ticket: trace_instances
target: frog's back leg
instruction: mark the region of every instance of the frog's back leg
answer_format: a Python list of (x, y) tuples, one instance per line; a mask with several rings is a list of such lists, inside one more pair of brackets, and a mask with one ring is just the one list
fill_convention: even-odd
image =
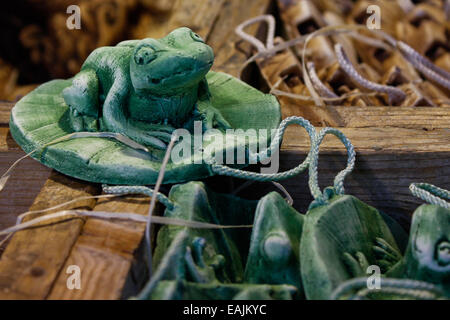
[(81, 71), (73, 78), (72, 85), (64, 89), (62, 94), (65, 101), (69, 108), (71, 122), (75, 131), (97, 131), (97, 121), (99, 113), (99, 83), (98, 78), (94, 70), (90, 69), (85, 69)]

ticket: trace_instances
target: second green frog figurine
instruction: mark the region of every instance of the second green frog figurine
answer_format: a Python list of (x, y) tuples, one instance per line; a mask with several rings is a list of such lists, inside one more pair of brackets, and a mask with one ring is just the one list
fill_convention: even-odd
[(214, 63), (214, 54), (212, 48), (207, 45), (201, 37), (188, 28), (183, 27), (173, 31), (165, 37), (158, 40), (149, 38), (141, 40), (131, 40), (122, 42), (114, 47), (101, 47), (92, 52), (83, 65), (80, 72), (73, 78), (72, 85), (63, 91), (63, 97), (69, 107), (71, 126), (76, 131), (104, 131), (121, 133), (144, 145), (160, 149), (165, 149), (173, 131), (178, 128), (192, 129), (194, 119), (203, 121), (203, 130), (215, 127), (224, 129), (231, 128), (229, 124), (209, 102), (210, 97), (206, 75)]

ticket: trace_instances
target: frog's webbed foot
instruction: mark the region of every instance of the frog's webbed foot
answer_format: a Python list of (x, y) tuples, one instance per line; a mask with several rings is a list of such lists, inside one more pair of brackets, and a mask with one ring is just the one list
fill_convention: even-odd
[(203, 255), (206, 244), (205, 238), (196, 237), (193, 241), (191, 247), (186, 247), (185, 260), (188, 272), (193, 281), (201, 283), (206, 283), (211, 282), (216, 280), (216, 271), (223, 268), (225, 261), (222, 255), (216, 255), (208, 266), (205, 262)]
[(79, 132), (84, 131), (95, 132), (99, 130), (98, 119), (94, 117), (89, 116), (80, 114), (75, 108), (69, 108), (69, 118), (71, 122), (72, 128), (74, 131)]
[(348, 270), (352, 277), (361, 277), (366, 275), (367, 270), (369, 266), (369, 263), (364, 253), (358, 251), (355, 255), (355, 257), (353, 256), (349, 253), (345, 252), (343, 257), (344, 263), (347, 267)]
[(214, 128), (223, 130), (232, 129), (231, 125), (228, 122), (217, 109), (213, 108), (209, 108), (204, 114), (205, 120), (204, 125), (205, 131)]
[[(399, 261), (400, 261), (402, 257), (400, 252), (383, 239), (378, 237), (375, 239), (375, 243), (372, 247), (375, 257), (376, 261), (376, 265), (380, 267), (382, 273), (385, 273)], [(365, 255), (361, 252), (357, 252), (354, 257), (348, 253), (344, 253), (344, 262), (348, 269), (350, 273), (353, 277), (361, 277), (366, 275), (367, 269), (369, 267), (369, 263)]]
[(137, 142), (156, 149), (165, 150), (172, 137), (172, 133), (177, 129), (169, 125), (161, 124), (151, 124), (142, 122), (132, 121), (130, 119), (129, 124), (131, 124), (130, 128), (128, 129), (128, 133), (131, 138)]
[(206, 100), (202, 101), (198, 101), (198, 112), (196, 116), (202, 120), (203, 124), (203, 132), (214, 128), (219, 129), (224, 131), (228, 129), (232, 129), (232, 127), (229, 123), (223, 116), (219, 110), (212, 106), (210, 100)]
[(83, 70), (75, 76), (72, 82), (72, 85), (64, 89), (62, 94), (65, 101), (69, 108), (69, 116), (72, 126), (75, 131), (98, 131), (98, 110), (99, 106), (98, 101), (98, 79), (94, 70)]
[(397, 263), (402, 257), (401, 253), (397, 249), (393, 247), (382, 238), (376, 238), (375, 244), (373, 247), (374, 252), (377, 259), (378, 264), (384, 273)]

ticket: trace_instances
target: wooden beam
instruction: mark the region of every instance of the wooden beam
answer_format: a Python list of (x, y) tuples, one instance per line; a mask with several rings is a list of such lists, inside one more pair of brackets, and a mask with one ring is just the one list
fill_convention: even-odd
[[(48, 298), (53, 299), (118, 299), (122, 297), (125, 284), (135, 262), (135, 255), (142, 240), (146, 224), (137, 222), (105, 220), (88, 218), (69, 256), (56, 281)], [(93, 210), (97, 211), (120, 212), (131, 212), (146, 215), (149, 207), (150, 198), (127, 197), (123, 199), (110, 200), (106, 199), (100, 200)], [(70, 265), (76, 265), (80, 267), (81, 273), (81, 290), (69, 290), (66, 285), (68, 276), (65, 272)], [(143, 283), (136, 283), (136, 291)], [(145, 275), (145, 269), (140, 278)]]
[[(411, 195), (408, 188), (411, 182), (428, 182), (448, 189), (450, 185), (450, 146), (448, 129), (437, 129), (429, 131), (415, 128), (379, 127), (361, 128), (339, 128), (353, 144), (357, 153), (355, 170), (350, 174), (345, 183), (346, 192), (356, 196), (363, 201), (398, 218), (408, 224), (410, 216), (421, 201)], [(320, 184), (322, 188), (332, 185), (334, 176), (345, 166), (346, 156), (344, 147), (337, 138), (327, 137), (320, 149), (319, 172)], [(280, 171), (284, 171), (297, 165), (304, 159), (309, 150), (309, 141), (303, 129), (299, 127), (290, 127), (286, 132), (280, 156)], [(294, 199), (294, 206), (301, 212), (306, 212), (308, 206), (312, 199), (307, 185), (307, 173), (300, 176), (282, 182)]]
[(146, 37), (159, 38), (163, 37), (175, 29), (181, 27), (188, 27), (201, 36), (206, 39), (221, 9), (222, 5), (225, 0), (208, 0), (204, 1), (190, 0), (171, 0), (172, 11), (168, 13), (162, 13), (157, 16), (152, 15), (149, 23), (151, 24), (148, 30), (145, 35)]
[(337, 106), (332, 107), (343, 121), (345, 127), (357, 128), (370, 127), (389, 127), (410, 128), (430, 130), (437, 129), (450, 129), (450, 107), (382, 107), (378, 106), (372, 107), (359, 107)]
[[(51, 170), (38, 162), (31, 158), (27, 158), (20, 162), (15, 168), (2, 191), (0, 191), (0, 215), (2, 218), (0, 221), (0, 230), (9, 227), (15, 224), (17, 219), (18, 215), (28, 210), (43, 187), (45, 182), (49, 177)], [(0, 175), (7, 171), (10, 166), (17, 160), (24, 156), (25, 154), (11, 137), (8, 127), (4, 127), (0, 126)], [(0, 103), (0, 110), (3, 110), (4, 103)], [(0, 249), (2, 252), (6, 244), (5, 242)], [(0, 239), (4, 239), (3, 235)]]
[(168, 22), (165, 32), (166, 34), (176, 28), (183, 27), (188, 27), (206, 39), (222, 8), (222, 6), (225, 0), (206, 0), (202, 1), (194, 0), (177, 0), (173, 8), (173, 12)]
[[(54, 281), (65, 261), (81, 229), (84, 220), (78, 219), (73, 219), (68, 221), (51, 224), (47, 222), (45, 227), (33, 228), (17, 232), (12, 238), (1, 257), (0, 264), (0, 299), (44, 299), (49, 293)], [(52, 170), (51, 174), (29, 210), (42, 210), (73, 199), (78, 197), (96, 194), (100, 190), (94, 185), (66, 177)], [(92, 208), (96, 200), (87, 200), (64, 207), (68, 209), (79, 207)]]

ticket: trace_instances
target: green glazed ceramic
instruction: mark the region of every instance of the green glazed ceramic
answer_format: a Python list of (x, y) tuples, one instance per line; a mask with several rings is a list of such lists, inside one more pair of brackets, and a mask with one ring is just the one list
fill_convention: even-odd
[(301, 273), (306, 296), (309, 299), (329, 299), (334, 289), (346, 280), (357, 277), (368, 276), (366, 268), (370, 265), (378, 265), (383, 273), (398, 261), (389, 262), (384, 259), (386, 255), (394, 253), (400, 257), (400, 253), (394, 238), (388, 226), (378, 211), (350, 195), (332, 195), (328, 204), (312, 208), (306, 214), (300, 246)]
[[(184, 129), (188, 133), (194, 133), (195, 121), (200, 121), (200, 141), (193, 142), (194, 136), (183, 136), (173, 151), (182, 155), (182, 161), (168, 162), (164, 183), (175, 183), (203, 178), (211, 175), (204, 150), (210, 150), (210, 155), (232, 153), (239, 147), (260, 144), (263, 148), (269, 144), (271, 130), (278, 127), (281, 117), (279, 104), (275, 96), (264, 94), (230, 75), (209, 71), (213, 61), (212, 49), (188, 28), (178, 28), (163, 38), (125, 41), (114, 47), (103, 47), (95, 50), (86, 60), (80, 72), (72, 79), (51, 81), (42, 85), (21, 99), (12, 110), (10, 126), (12, 136), (26, 153), (40, 149), (31, 156), (45, 165), (70, 176), (88, 181), (110, 184), (146, 185), (155, 183), (163, 156), (172, 132), (176, 129)], [(46, 144), (74, 132), (108, 132), (119, 133), (148, 148), (149, 152), (132, 148), (111, 138), (86, 137), (67, 140), (41, 148)], [(228, 129), (256, 130), (266, 129), (268, 134), (253, 136), (246, 141), (244, 132), (232, 132), (228, 138), (237, 142), (224, 144), (224, 132)], [(188, 142), (189, 148), (181, 148), (181, 142)], [(247, 164), (245, 160), (237, 166), (242, 167)]]
[(402, 260), (388, 272), (387, 276), (391, 277), (413, 279), (432, 283), (441, 288), (448, 297), (450, 297), (450, 210), (444, 208), (436, 205), (423, 204), (413, 213), (413, 217), (408, 246)]

